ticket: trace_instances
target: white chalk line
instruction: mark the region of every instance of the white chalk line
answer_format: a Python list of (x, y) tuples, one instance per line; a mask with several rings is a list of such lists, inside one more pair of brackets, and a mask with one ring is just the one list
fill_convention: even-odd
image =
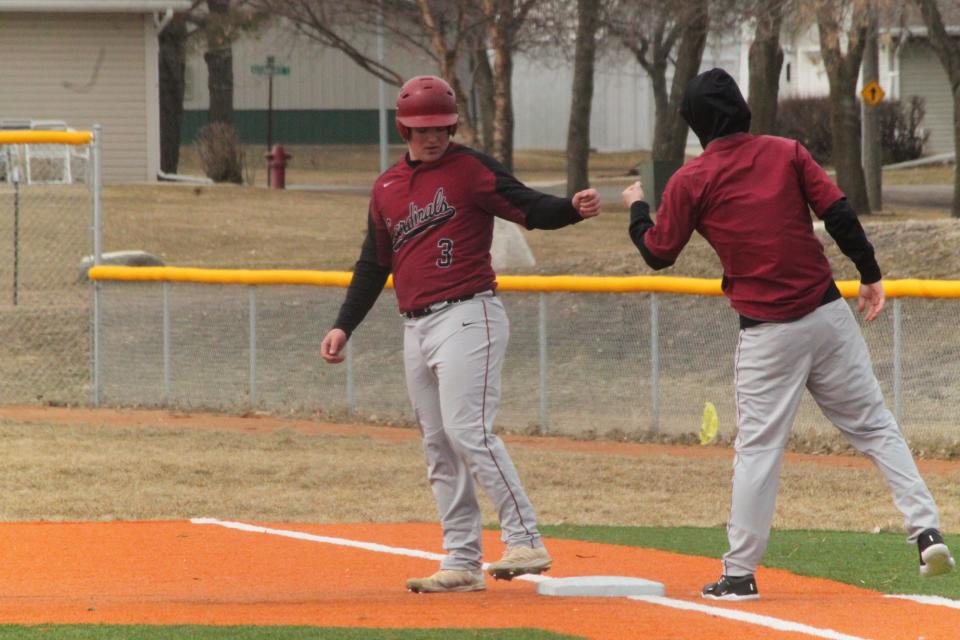
[(907, 600), (926, 605), (943, 606), (956, 609), (960, 609), (960, 601), (938, 596), (913, 595), (905, 594), (889, 594), (884, 597), (890, 598)]
[(749, 613), (741, 610), (715, 607), (688, 601), (676, 600), (660, 596), (627, 596), (630, 599), (688, 611), (693, 611), (773, 629), (779, 631), (801, 633), (812, 636), (832, 640), (864, 640), (863, 638), (842, 633), (828, 629), (823, 629), (804, 624), (768, 616)]
[[(692, 611), (782, 631), (801, 633), (815, 637), (831, 640), (867, 640), (858, 636), (854, 636), (773, 617), (754, 614), (735, 609), (717, 607), (659, 596), (628, 596), (632, 600), (683, 610)], [(192, 518), (189, 522), (199, 525), (212, 525), (252, 533), (258, 533), (360, 549), (382, 553), (441, 561), (445, 555), (420, 550), (386, 546), (381, 544), (313, 534), (297, 531), (271, 528), (239, 522), (225, 521), (214, 518)], [(514, 579), (536, 582), (552, 579), (539, 575), (525, 575)]]
[[(297, 531), (272, 528), (238, 522), (224, 521), (214, 518), (191, 518), (190, 523), (200, 525), (214, 525), (226, 528), (253, 533), (260, 533), (308, 541), (361, 549), (381, 553), (441, 561), (446, 555), (419, 550), (396, 547), (335, 537), (323, 536)], [(540, 575), (523, 575), (513, 579), (529, 581), (534, 583), (550, 579)], [(490, 563), (483, 563), (482, 569), (486, 570)]]

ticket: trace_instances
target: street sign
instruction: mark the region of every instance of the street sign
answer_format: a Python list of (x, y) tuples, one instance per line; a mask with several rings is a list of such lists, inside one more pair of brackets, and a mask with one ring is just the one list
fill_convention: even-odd
[(861, 94), (864, 100), (869, 106), (874, 107), (882, 101), (885, 95), (884, 91), (877, 81), (873, 80), (863, 87)]
[(290, 68), (286, 66), (251, 65), (251, 72), (256, 75), (287, 76), (290, 74)]

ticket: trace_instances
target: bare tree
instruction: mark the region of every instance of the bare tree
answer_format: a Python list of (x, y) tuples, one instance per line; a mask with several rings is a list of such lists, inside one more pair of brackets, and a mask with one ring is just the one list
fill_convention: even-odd
[[(232, 42), (242, 33), (255, 30), (265, 15), (253, 8), (248, 0), (194, 0), (190, 8), (174, 14), (171, 20), (159, 34), (159, 83), (160, 107), (161, 171), (176, 173), (178, 162), (183, 110), (186, 52), (191, 45), (206, 48), (205, 58), (208, 66), (208, 85), (210, 89), (210, 121), (232, 122), (233, 104)], [(211, 47), (217, 50), (211, 53)]]
[(459, 62), (465, 51), (476, 53), (476, 43), (477, 39), (475, 34), (483, 24), (484, 16), (475, 9), (475, 3), (470, 0), (445, 1), (435, 0), (417, 0), (423, 26), (432, 45), (434, 54), (439, 64), (440, 74), (452, 87), (456, 95), (461, 119), (458, 133), (467, 145), (475, 145), (477, 141), (477, 128), (470, 114), (468, 95), (458, 73)]
[(465, 57), (475, 64), (475, 57), (482, 44), (478, 44), (478, 34), (482, 36), (486, 18), (473, 0), (249, 0), (256, 6), (288, 21), (301, 34), (323, 46), (338, 49), (364, 70), (393, 86), (400, 87), (406, 79), (388, 63), (377, 60), (356, 43), (357, 37), (375, 35), (382, 26), (385, 37), (435, 64), (440, 74), (456, 92), (461, 118), (459, 134), (468, 145), (477, 141), (477, 132), (468, 103), (470, 92), (464, 85), (460, 76), (461, 59)]
[(512, 171), (514, 123), (512, 93), (513, 55), (518, 46), (520, 33), (528, 14), (538, 0), (482, 0), (482, 7), (487, 20), (489, 42), (494, 54), (493, 68), (494, 129), (493, 134), (492, 155), (508, 169)]
[(493, 77), (493, 72), (487, 52), (486, 33), (475, 32), (471, 38), (471, 44), (469, 49), (471, 70), (473, 75), (473, 89), (472, 94), (475, 100), (476, 111), (475, 116), (477, 132), (477, 144), (482, 151), (488, 154), (492, 152), (494, 124), (494, 103), (493, 94), (494, 90)]
[(749, 50), (749, 81), (748, 98), (752, 115), (751, 122), (751, 134), (769, 134), (774, 131), (779, 93), (779, 80), (784, 58), (783, 50), (780, 44), (780, 38), (784, 15), (784, 0), (758, 0), (755, 6), (756, 32)]
[(599, 24), (600, 4), (598, 0), (577, 0), (577, 24), (571, 110), (569, 122), (566, 153), (567, 161), (567, 195), (571, 196), (589, 186), (588, 168), (589, 164), (590, 139), (589, 135), (596, 49), (596, 37)]
[[(821, 51), (830, 86), (830, 120), (834, 143), (833, 162), (836, 172), (838, 186), (844, 193), (853, 209), (859, 214), (867, 214), (871, 212), (861, 160), (861, 128), (860, 107), (856, 92), (861, 64), (868, 31), (868, 20), (869, 14), (866, 0), (817, 0), (816, 7)], [(842, 51), (846, 40), (846, 54)]]
[[(338, 2), (330, 0), (249, 0), (253, 6), (278, 18), (285, 18), (299, 34), (323, 46), (339, 50), (364, 70), (387, 83), (397, 87), (401, 86), (404, 80), (389, 64), (383, 64), (363, 50), (356, 47), (351, 39), (359, 33), (374, 33), (378, 26), (381, 4), (375, 0), (352, 0), (348, 2)], [(386, 28), (402, 20), (389, 12), (397, 6), (386, 0), (382, 9), (385, 15), (384, 23)], [(403, 20), (409, 19), (409, 15), (418, 15), (416, 7), (408, 3), (402, 8)]]
[(188, 31), (186, 13), (176, 13), (159, 34), (159, 89), (160, 163), (161, 171), (167, 173), (176, 173), (178, 169), (183, 113), (183, 104), (185, 89), (185, 71)]
[[(699, 71), (710, 23), (709, 0), (682, 0), (666, 3), (655, 0), (623, 0), (611, 14), (614, 18), (607, 23), (607, 27), (632, 54), (651, 79), (654, 94), (655, 112), (654, 136), (652, 154), (654, 160), (667, 160), (681, 162), (684, 158), (688, 126), (678, 112), (686, 85)], [(672, 63), (674, 70), (673, 78), (668, 92), (667, 72)]]
[(920, 10), (927, 28), (929, 41), (931, 46), (939, 58), (947, 74), (950, 83), (953, 100), (954, 148), (956, 155), (954, 177), (954, 192), (951, 215), (960, 218), (960, 42), (956, 39), (951, 37), (947, 32), (942, 14), (936, 0), (913, 0)]
[(233, 71), (231, 12), (230, 0), (207, 0), (208, 14), (202, 22), (206, 39), (206, 49), (204, 56), (208, 71), (209, 108), (208, 117), (210, 122), (221, 122), (232, 125), (233, 117), (233, 90), (234, 82)]

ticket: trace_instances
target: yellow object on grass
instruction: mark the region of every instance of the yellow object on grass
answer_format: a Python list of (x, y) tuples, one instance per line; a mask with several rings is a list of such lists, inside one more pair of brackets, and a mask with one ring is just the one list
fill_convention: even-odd
[(713, 442), (716, 438), (718, 430), (718, 416), (715, 407), (711, 402), (706, 401), (699, 436), (701, 445), (707, 445)]

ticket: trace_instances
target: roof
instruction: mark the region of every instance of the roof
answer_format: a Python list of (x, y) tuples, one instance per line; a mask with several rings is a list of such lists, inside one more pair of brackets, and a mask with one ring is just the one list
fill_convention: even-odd
[(146, 13), (170, 9), (177, 10), (185, 10), (190, 8), (191, 0), (0, 0), (0, 12), (6, 11), (29, 12), (76, 12), (80, 13), (125, 12)]

